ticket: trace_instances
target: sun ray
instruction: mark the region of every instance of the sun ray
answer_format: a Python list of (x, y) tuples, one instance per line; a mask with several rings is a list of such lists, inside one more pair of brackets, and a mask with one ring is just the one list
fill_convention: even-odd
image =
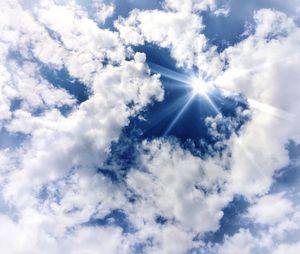
[(271, 67), (277, 64), (286, 64), (292, 61), (292, 59), (291, 61), (292, 56), (287, 57), (289, 58), (282, 58), (271, 61), (266, 62), (261, 64), (258, 64), (250, 68), (243, 69), (239, 69), (238, 67), (233, 68), (235, 69), (228, 70), (225, 73), (225, 75), (220, 75), (216, 80), (217, 83), (224, 81), (224, 77), (226, 76), (226, 80), (228, 79), (232, 81), (239, 79), (245, 76), (253, 74), (258, 71), (260, 71), (269, 67)]
[(293, 121), (293, 116), (292, 114), (288, 112), (278, 108), (265, 103), (260, 102), (256, 100), (249, 98), (246, 100), (248, 101), (251, 108), (256, 109), (273, 116), (287, 121)]
[(223, 114), (221, 112), (217, 107), (210, 97), (207, 95), (205, 95), (206, 100), (207, 100), (210, 105), (214, 110), (217, 114)]
[[(294, 118), (294, 115), (287, 111), (266, 103), (247, 97), (246, 100), (251, 108), (265, 113), (273, 116), (280, 119), (292, 122)], [(237, 100), (243, 103), (246, 103), (238, 94), (223, 88), (219, 88), (221, 89), (219, 90), (228, 95), (232, 94), (233, 95), (237, 95), (236, 100)]]
[[(168, 134), (183, 114), (193, 99), (197, 96), (204, 98), (207, 103), (209, 104), (216, 114), (222, 114), (218, 108), (210, 97), (209, 93), (215, 88), (213, 84), (207, 80), (210, 79), (204, 74), (206, 73), (199, 72), (198, 78), (193, 74), (189, 76), (175, 71), (165, 67), (152, 62), (148, 62), (150, 68), (157, 72), (162, 76), (175, 81), (178, 82), (176, 85), (184, 88), (192, 89), (192, 92), (189, 98), (182, 108), (168, 127), (165, 132), (164, 135)], [(160, 121), (159, 119), (156, 123)]]
[(166, 130), (163, 135), (165, 136), (169, 134), (169, 133), (172, 129), (183, 114), (194, 98), (195, 96), (195, 94), (192, 94), (189, 98), (188, 100), (176, 116)]
[(217, 114), (221, 114), (220, 110), (217, 107), (210, 97), (209, 94), (213, 88), (213, 86), (210, 82), (206, 81), (200, 77), (192, 79), (191, 84), (192, 89), (194, 94), (201, 96), (205, 98), (209, 104)]
[(263, 169), (257, 162), (255, 158), (253, 153), (250, 152), (247, 148), (242, 142), (238, 136), (235, 140), (236, 141), (235, 143), (239, 149), (240, 149), (244, 152), (243, 153), (247, 159), (253, 167), (252, 169), (255, 170), (256, 173), (265, 178), (268, 177), (269, 177)]
[(164, 108), (163, 110), (156, 114), (155, 115), (155, 119), (153, 120), (151, 120), (151, 125), (148, 125), (145, 131), (146, 132), (147, 132), (151, 129), (156, 126), (162, 121), (166, 118), (165, 117), (169, 115), (183, 107), (186, 103), (187, 99), (191, 96), (189, 95), (184, 95), (186, 96), (182, 96), (178, 99), (175, 102), (171, 103), (165, 107)]
[(190, 85), (189, 78), (188, 76), (172, 70), (163, 66), (157, 64), (152, 62), (147, 63), (149, 64), (150, 68), (157, 72), (162, 76), (167, 78), (181, 83), (186, 85)]

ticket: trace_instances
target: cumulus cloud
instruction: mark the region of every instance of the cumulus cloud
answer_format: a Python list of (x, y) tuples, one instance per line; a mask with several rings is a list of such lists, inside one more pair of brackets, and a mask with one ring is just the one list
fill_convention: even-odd
[(211, 159), (204, 161), (183, 150), (175, 144), (164, 142), (158, 140), (151, 143), (145, 143), (142, 148), (147, 152), (141, 156), (141, 167), (144, 171), (131, 171), (127, 177), (128, 186), (140, 199), (137, 200), (137, 207), (133, 207), (135, 211), (133, 220), (141, 227), (145, 222), (152, 223), (159, 214), (171, 221), (175, 221), (188, 230), (192, 230), (196, 233), (204, 232), (217, 229), (219, 220), (222, 216), (221, 210), (228, 200), (228, 196), (224, 193), (220, 194), (220, 190), (224, 189), (224, 184), (227, 174), (223, 169), (221, 161)]
[(260, 198), (258, 202), (252, 206), (249, 210), (249, 216), (253, 218), (256, 222), (263, 224), (269, 224), (271, 225), (277, 223), (281, 221), (289, 215), (293, 209), (291, 201), (282, 198), (282, 195), (278, 194), (276, 195), (268, 195), (261, 198)]
[[(8, 150), (1, 152), (1, 179), (2, 195), (8, 206), (12, 207), (16, 216), (16, 222), (8, 217), (2, 217), (4, 227), (0, 235), (10, 230), (15, 237), (16, 245), (5, 246), (10, 235), (1, 239), (1, 245), (7, 253), (38, 253), (48, 245), (48, 253), (86, 253), (94, 251), (100, 240), (103, 253), (126, 253), (126, 244), (119, 245), (123, 236), (120, 228), (105, 227), (101, 228), (84, 226), (80, 224), (86, 223), (94, 216), (103, 217), (115, 209), (119, 209), (126, 199), (120, 188), (111, 184), (109, 179), (96, 172), (108, 155), (110, 143), (117, 139), (122, 128), (128, 124), (128, 118), (135, 115), (153, 100), (162, 100), (164, 95), (158, 75), (151, 75), (146, 63), (146, 56), (140, 52), (125, 58), (125, 48), (118, 38), (118, 34), (98, 27), (96, 23), (88, 17), (82, 8), (73, 2), (67, 5), (57, 5), (53, 2), (41, 1), (27, 10), (19, 2), (12, 1), (2, 5), (1, 33), (4, 41), (1, 45), (1, 70), (4, 76), (1, 81), (2, 97), (1, 116), (3, 128), (10, 133), (22, 133), (28, 137), (27, 141), (15, 151)], [(80, 79), (88, 88), (90, 92), (89, 98), (78, 106), (75, 99), (63, 89), (49, 83), (40, 73), (41, 63), (56, 69), (65, 68), (72, 77)], [(68, 105), (72, 110), (67, 116), (60, 111), (62, 105)], [(14, 99), (18, 99), (21, 103), (16, 109), (10, 107)], [(18, 52), (17, 58), (10, 56), (11, 52)], [(18, 15), (19, 20), (13, 20)]]
[[(294, 20), (280, 12), (265, 9), (256, 12), (254, 31), (247, 31), (247, 38), (219, 53), (203, 34), (202, 11), (211, 11), (216, 15), (222, 12), (214, 1), (165, 1), (161, 10), (132, 10), (127, 18), (119, 17), (114, 23), (115, 31), (104, 28), (105, 20), (113, 14), (115, 6), (100, 0), (84, 3), (57, 1), (11, 1), (1, 4), (0, 31), (0, 127), (10, 134), (23, 134), (27, 139), (15, 149), (7, 148), (0, 151), (0, 167), (1, 202), (6, 211), (0, 214), (0, 249), (9, 254), (40, 253), (97, 253), (101, 248), (101, 253), (164, 253), (181, 254), (190, 251), (213, 253), (296, 253), (299, 249), (298, 238), (291, 244), (287, 239), (292, 233), (299, 231), (299, 204), (283, 193), (268, 193), (276, 171), (288, 165), (290, 159), (286, 146), (290, 140), (299, 144), (298, 120), (299, 116), (299, 81), (298, 68), (300, 57), (298, 51), (300, 31)], [(161, 101), (165, 98), (159, 74), (151, 74), (145, 53), (135, 52), (129, 47), (151, 43), (169, 50), (180, 68), (197, 68), (208, 75), (225, 94), (241, 94), (249, 101), (249, 110), (236, 109), (235, 117), (227, 117), (220, 114), (205, 119), (209, 136), (217, 141), (202, 158), (193, 155), (174, 140), (163, 138), (145, 140), (136, 146), (137, 152), (136, 164), (126, 172), (124, 178), (117, 182), (99, 171), (110, 153), (111, 142), (118, 140), (122, 129), (136, 116), (155, 101)], [(256, 233), (245, 228), (225, 237), (223, 243), (206, 244), (203, 240), (206, 233), (218, 231), (225, 208), (235, 195), (242, 195), (250, 202), (245, 218), (258, 228)], [(40, 73), (43, 65), (55, 71), (64, 69), (71, 77), (80, 81), (89, 92), (88, 99), (79, 104), (64, 88), (51, 83)], [(128, 232), (114, 221), (124, 218)], [(219, 125), (226, 126), (227, 135), (219, 131)], [(115, 210), (121, 213), (117, 219), (112, 215)], [(69, 111), (64, 113), (62, 107), (68, 107)], [(8, 244), (13, 238), (15, 244)]]
[[(145, 11), (137, 10), (133, 10), (130, 14), (128, 18), (120, 18), (115, 22), (115, 26), (120, 33), (120, 35), (126, 44), (133, 45), (138, 45), (146, 43), (153, 43), (161, 47), (169, 48), (171, 52), (171, 56), (176, 60), (178, 66), (191, 68), (193, 65), (200, 66), (202, 70), (206, 72), (210, 75), (214, 75), (219, 71), (221, 64), (219, 59), (215, 53), (216, 48), (212, 47), (209, 47), (206, 37), (202, 32), (203, 26), (201, 17), (189, 11), (178, 11), (176, 6), (175, 10), (149, 10)], [(172, 4), (178, 5), (178, 3), (172, 1)], [(171, 5), (168, 1), (167, 6)]]
[(227, 49), (222, 54), (228, 63), (227, 69), (217, 78), (216, 83), (226, 91), (244, 94), (248, 99), (253, 111), (250, 122), (244, 128), (239, 136), (232, 140), (233, 159), (233, 190), (249, 196), (267, 192), (272, 182), (273, 173), (287, 165), (289, 161), (286, 146), (291, 139), (299, 143), (299, 133), (297, 129), (297, 125), (299, 102), (298, 84), (299, 76), (296, 69), (299, 63), (296, 49), (299, 36), (299, 29), (292, 20), (282, 13), (269, 10), (261, 10), (255, 14), (256, 25), (255, 32), (238, 44)]

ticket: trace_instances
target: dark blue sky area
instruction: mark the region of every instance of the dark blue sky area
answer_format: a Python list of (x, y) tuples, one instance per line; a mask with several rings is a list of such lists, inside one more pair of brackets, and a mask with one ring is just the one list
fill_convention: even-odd
[[(163, 76), (163, 72), (161, 79), (165, 93), (165, 99), (161, 102), (157, 102), (147, 108), (143, 114), (146, 121), (142, 121), (138, 124), (143, 131), (143, 138), (149, 138), (167, 136), (173, 136), (181, 140), (194, 139), (207, 139), (207, 128), (205, 124), (205, 118), (209, 116), (215, 116), (217, 113), (204, 96), (195, 96), (186, 108), (181, 116), (174, 124), (173, 122), (176, 118), (191, 96), (193, 91), (191, 87), (188, 85)], [(135, 48), (136, 51), (143, 52), (147, 54), (147, 61), (153, 73), (159, 73), (160, 67), (169, 69), (187, 79), (198, 70), (186, 70), (176, 68), (176, 63), (170, 56), (168, 49), (163, 49), (153, 45), (149, 44), (141, 47)], [(223, 97), (219, 91), (215, 90), (209, 95), (212, 101), (224, 116), (235, 116), (236, 107), (246, 108), (247, 106), (244, 102), (233, 97)], [(168, 133), (165, 132), (173, 123), (173, 126)]]

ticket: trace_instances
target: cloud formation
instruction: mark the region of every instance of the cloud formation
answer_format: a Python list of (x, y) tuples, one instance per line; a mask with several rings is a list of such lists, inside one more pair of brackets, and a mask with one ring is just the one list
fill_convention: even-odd
[[(255, 12), (253, 25), (248, 27), (239, 41), (220, 52), (205, 35), (205, 15), (224, 16), (229, 10), (215, 1), (164, 1), (160, 9), (144, 10), (134, 9), (126, 16), (116, 16), (118, 1), (111, 3), (99, 0), (81, 1), (24, 1), (10, 0), (0, 6), (0, 117), (1, 135), (22, 137), (14, 146), (0, 147), (0, 249), (6, 254), (48, 253), (100, 253), (114, 254), (137, 253), (153, 254), (214, 253), (299, 253), (300, 229), (299, 188), (277, 191), (275, 175), (286, 167), (300, 165), (292, 159), (288, 146), (292, 143), (298, 146), (300, 139), (298, 127), (300, 88), (300, 77), (298, 73), (300, 29), (293, 17), (279, 11), (264, 9)], [(222, 100), (233, 95), (240, 100), (246, 100), (248, 104), (243, 108), (235, 106), (233, 116), (227, 116), (221, 112), (214, 115), (203, 115), (207, 136), (204, 156), (200, 156), (182, 145), (178, 139), (167, 136), (149, 139), (142, 136), (141, 141), (133, 144), (136, 152), (135, 163), (119, 175), (120, 165), (113, 167), (106, 161), (113, 152), (112, 143), (118, 141), (123, 130), (135, 120), (146, 121), (142, 116), (154, 103), (162, 103), (168, 91), (160, 74), (154, 74), (147, 62), (147, 54), (135, 50), (146, 44), (168, 49), (178, 68), (189, 70), (195, 69), (218, 89)], [(225, 209), (236, 196), (242, 196), (248, 203), (247, 211), (242, 217), (245, 226), (230, 233), (222, 228), (222, 220), (226, 218)], [(46, 67), (54, 72), (63, 71), (83, 86), (89, 96), (81, 103), (61, 84), (55, 84), (41, 72)], [(225, 230), (222, 242), (208, 241), (207, 235)], [(111, 27), (105, 24), (113, 18)]]

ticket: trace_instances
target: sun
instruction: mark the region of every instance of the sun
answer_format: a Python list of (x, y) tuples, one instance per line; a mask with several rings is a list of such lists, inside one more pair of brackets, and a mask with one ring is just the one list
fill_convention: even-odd
[(211, 88), (208, 82), (205, 82), (203, 79), (199, 78), (194, 78), (192, 81), (191, 86), (192, 84), (193, 93), (199, 95), (206, 96), (209, 92)]

